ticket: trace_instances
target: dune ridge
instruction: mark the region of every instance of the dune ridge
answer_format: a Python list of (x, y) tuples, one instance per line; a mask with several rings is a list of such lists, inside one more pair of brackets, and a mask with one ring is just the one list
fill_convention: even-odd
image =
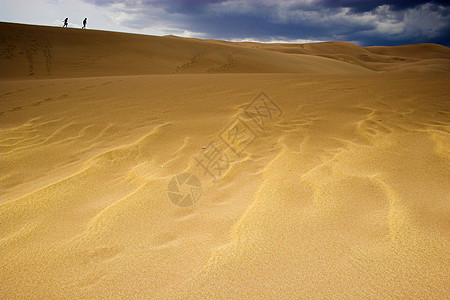
[[(0, 23), (1, 50), (0, 67), (0, 205), (1, 299), (97, 299), (110, 298), (205, 299), (381, 298), (446, 299), (448, 295), (450, 141), (449, 108), (449, 48), (437, 45), (424, 44), (393, 47), (360, 47), (343, 41), (300, 45), (244, 43), (152, 36)], [(167, 187), (172, 177), (185, 172), (195, 175), (201, 183), (201, 196), (193, 206), (179, 207), (170, 200)], [(255, 137), (239, 156), (223, 143), (225, 129), (237, 119), (246, 124)], [(230, 164), (214, 179), (196, 161), (213, 141)], [(246, 113), (250, 103), (263, 92), (281, 109), (261, 125)]]
[[(450, 50), (446, 47), (434, 44), (422, 44), (392, 47), (362, 47), (346, 42), (329, 42), (310, 44), (282, 44), (236, 43), (208, 40), (190, 39), (167, 36), (162, 37), (89, 30), (85, 31), (69, 28), (60, 28), (4, 23), (0, 23), (0, 36), (2, 43), (2, 53), (0, 63), (4, 66), (0, 72), (0, 78), (7, 79), (81, 77), (190, 73), (307, 73), (311, 74), (324, 73), (369, 73), (373, 71), (385, 71), (418, 69), (409, 65), (420, 62), (423, 66), (422, 72), (448, 72), (450, 68)], [(84, 49), (90, 49), (86, 54)]]

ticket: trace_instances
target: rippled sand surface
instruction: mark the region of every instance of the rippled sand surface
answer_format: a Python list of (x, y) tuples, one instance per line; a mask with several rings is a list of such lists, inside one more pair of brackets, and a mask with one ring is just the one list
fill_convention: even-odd
[(362, 47), (340, 42), (303, 45), (271, 45), (209, 41), (169, 37), (153, 37), (0, 23), (1, 47), (0, 91), (1, 201), (1, 295), (2, 299), (47, 298), (134, 298), (199, 299), (388, 298), (444, 299), (448, 297), (449, 201), (450, 102), (449, 48), (427, 44), (396, 47)]

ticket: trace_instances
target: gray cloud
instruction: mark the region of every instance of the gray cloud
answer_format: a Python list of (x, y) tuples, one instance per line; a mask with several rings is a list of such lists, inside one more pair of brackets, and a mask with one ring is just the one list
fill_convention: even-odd
[(95, 0), (89, 2), (116, 12), (118, 24), (135, 29), (149, 28), (150, 32), (159, 28), (158, 32), (195, 36), (206, 38), (226, 39), (230, 40), (249, 39), (265, 41), (275, 40), (342, 40), (355, 42), (361, 45), (391, 45), (411, 43), (434, 42), (449, 46), (450, 34), (450, 7), (443, 1), (393, 1), (371, 0), (366, 1), (340, 0), (335, 1), (327, 0), (263, 0), (259, 1), (229, 0), (196, 1), (188, 0), (163, 1), (159, 0), (122, 1)]

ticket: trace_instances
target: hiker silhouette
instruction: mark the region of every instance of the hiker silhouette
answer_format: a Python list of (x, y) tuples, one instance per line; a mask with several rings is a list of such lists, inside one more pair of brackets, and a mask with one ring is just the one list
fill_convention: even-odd
[(83, 21), (83, 25), (82, 29), (85, 29), (87, 24), (87, 19), (86, 17)]
[(68, 25), (68, 18), (65, 18), (63, 27), (67, 27)]

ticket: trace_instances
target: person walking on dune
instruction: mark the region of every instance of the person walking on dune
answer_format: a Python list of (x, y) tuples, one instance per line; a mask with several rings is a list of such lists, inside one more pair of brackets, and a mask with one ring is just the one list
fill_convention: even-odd
[(87, 24), (87, 19), (86, 17), (83, 21), (83, 25), (82, 29), (85, 29)]
[(63, 27), (68, 27), (68, 18), (65, 18)]

